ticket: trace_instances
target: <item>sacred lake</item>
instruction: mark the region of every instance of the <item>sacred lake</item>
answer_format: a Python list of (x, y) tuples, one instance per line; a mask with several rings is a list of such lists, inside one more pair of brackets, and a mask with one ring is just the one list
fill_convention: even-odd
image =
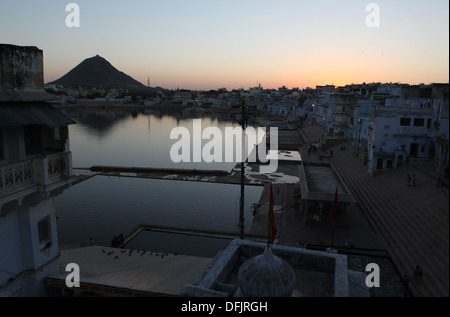
[[(58, 221), (58, 236), (61, 247), (86, 245), (92, 237), (95, 244), (109, 246), (114, 236), (127, 233), (138, 225), (150, 225), (164, 227), (173, 227), (197, 230), (234, 232), (239, 235), (239, 215), (240, 185), (168, 180), (144, 179), (133, 177), (103, 176), (99, 175), (86, 180), (71, 187), (55, 199)], [(194, 118), (178, 113), (167, 115), (143, 110), (61, 109), (78, 123), (69, 127), (74, 172), (97, 165), (148, 168), (161, 168), (219, 170), (230, 172), (238, 162), (206, 162), (175, 163), (171, 160), (170, 153), (171, 148), (176, 141), (170, 139), (171, 130), (176, 127), (185, 127), (191, 130)], [(132, 248), (193, 255), (214, 256), (217, 251), (228, 244), (229, 240), (218, 238), (209, 238), (162, 232), (144, 232), (132, 240), (126, 247)], [(258, 186), (245, 186), (245, 227), (247, 233), (251, 225), (252, 217), (251, 207), (254, 203), (258, 203), (263, 189)], [(224, 132), (226, 127), (239, 128), (239, 124), (227, 115), (220, 115), (201, 117), (203, 126), (215, 127)], [(223, 151), (232, 151), (235, 145), (223, 143)]]

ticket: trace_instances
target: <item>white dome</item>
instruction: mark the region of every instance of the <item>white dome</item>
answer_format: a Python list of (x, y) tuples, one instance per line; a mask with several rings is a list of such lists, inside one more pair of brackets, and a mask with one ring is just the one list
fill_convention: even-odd
[(294, 271), (288, 263), (282, 259), (276, 256), (274, 256), (270, 248), (266, 248), (264, 253), (249, 260), (240, 267), (238, 274), (238, 283), (243, 296), (246, 297), (290, 297), (296, 286), (296, 276)]

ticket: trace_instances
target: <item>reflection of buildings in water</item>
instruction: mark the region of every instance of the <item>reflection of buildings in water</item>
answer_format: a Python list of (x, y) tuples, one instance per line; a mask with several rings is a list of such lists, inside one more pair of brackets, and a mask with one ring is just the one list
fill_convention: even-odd
[(138, 113), (134, 112), (123, 111), (91, 110), (80, 109), (67, 111), (66, 109), (61, 110), (67, 115), (71, 117), (75, 118), (78, 124), (87, 130), (99, 139), (103, 139), (110, 135), (116, 126), (121, 122), (127, 119), (131, 116), (134, 118), (137, 118)]
[(144, 114), (148, 115), (152, 115), (158, 118), (159, 119), (163, 117), (162, 113), (159, 110), (155, 109), (145, 109), (144, 112)]
[(73, 118), (82, 128), (89, 132), (89, 134), (101, 140), (106, 138), (123, 122), (131, 117), (135, 121), (141, 114), (151, 119), (151, 117), (157, 120), (162, 120), (164, 117), (175, 118), (178, 127), (182, 120), (199, 119), (208, 119), (222, 123), (228, 123), (233, 124), (237, 122), (226, 113), (221, 113), (213, 112), (209, 110), (200, 112), (161, 110), (157, 109), (131, 110), (116, 110), (82, 109), (61, 109), (61, 112), (68, 116)]
[(177, 123), (181, 118), (182, 120), (183, 116), (181, 112), (177, 111), (176, 112), (172, 112), (171, 115), (173, 117), (177, 119)]

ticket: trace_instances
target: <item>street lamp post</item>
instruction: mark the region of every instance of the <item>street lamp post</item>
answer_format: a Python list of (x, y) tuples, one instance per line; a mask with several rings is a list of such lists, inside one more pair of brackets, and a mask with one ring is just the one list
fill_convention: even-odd
[(240, 239), (244, 239), (244, 225), (245, 221), (244, 216), (244, 206), (245, 184), (245, 161), (244, 157), (245, 130), (247, 127), (247, 122), (246, 107), (245, 102), (241, 101), (242, 121), (242, 146), (241, 179), (241, 186), (240, 209)]
[(358, 146), (357, 157), (359, 158), (360, 147), (361, 139), (361, 130), (362, 124), (361, 126), (362, 121), (360, 117), (358, 120), (359, 126), (359, 134), (358, 139), (357, 143), (358, 141)]

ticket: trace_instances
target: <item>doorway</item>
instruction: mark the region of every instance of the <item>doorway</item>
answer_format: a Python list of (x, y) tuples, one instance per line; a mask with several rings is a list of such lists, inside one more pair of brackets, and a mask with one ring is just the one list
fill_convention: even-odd
[(415, 157), (417, 157), (418, 153), (419, 145), (418, 143), (411, 143), (410, 150), (410, 156)]

